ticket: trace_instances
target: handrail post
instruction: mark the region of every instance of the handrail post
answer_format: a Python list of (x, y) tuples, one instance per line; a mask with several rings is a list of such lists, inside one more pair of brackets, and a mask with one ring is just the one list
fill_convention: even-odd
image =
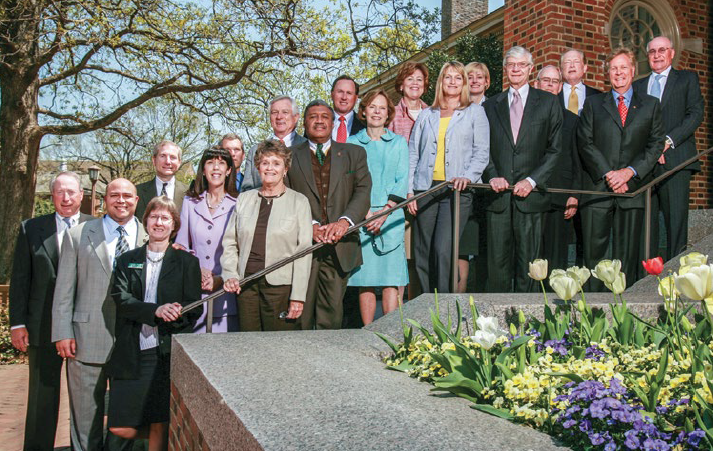
[(206, 333), (212, 333), (213, 313), (213, 298), (210, 298), (207, 302), (207, 304), (206, 309), (207, 307), (206, 316)]
[(651, 200), (652, 188), (651, 186), (646, 189), (645, 196), (645, 224), (644, 228), (645, 232), (645, 260), (650, 259), (651, 231)]
[(460, 237), (459, 235), (460, 213), (460, 191), (456, 189), (453, 189), (453, 217), (452, 221), (453, 225), (452, 236), (452, 271), (451, 292), (456, 294), (458, 285), (459, 273), (458, 261), (459, 255), (459, 241)]

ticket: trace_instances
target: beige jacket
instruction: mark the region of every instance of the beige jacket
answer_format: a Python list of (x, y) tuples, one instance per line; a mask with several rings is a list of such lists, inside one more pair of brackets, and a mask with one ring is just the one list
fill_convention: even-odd
[[(273, 200), (273, 205), (267, 225), (265, 267), (294, 254), (312, 245), (312, 217), (308, 199), (303, 195), (288, 188), (284, 195)], [(261, 201), (257, 189), (241, 193), (238, 197), (234, 212), (229, 221), (222, 242), (224, 250), (220, 260), (222, 268), (222, 276), (224, 280), (231, 278), (242, 279), (250, 252)], [(295, 261), (266, 275), (266, 281), (272, 285), (292, 285), (290, 300), (305, 301), (310, 272), (312, 255), (310, 254)]]

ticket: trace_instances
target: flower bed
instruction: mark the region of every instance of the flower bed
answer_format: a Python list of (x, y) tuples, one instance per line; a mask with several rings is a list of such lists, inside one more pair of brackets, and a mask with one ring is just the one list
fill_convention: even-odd
[[(660, 294), (664, 297), (665, 313), (655, 320), (644, 320), (629, 310), (622, 296), (626, 282), (618, 261), (603, 261), (592, 271), (578, 267), (551, 271), (549, 283), (565, 304), (551, 307), (545, 292), (544, 321), (527, 317), (521, 311), (516, 322), (501, 331), (496, 318), (480, 317), (472, 298), (470, 304), (472, 322), (448, 320), (446, 325), (440, 320), (438, 300), (431, 315), (433, 332), (412, 320), (403, 321), (403, 342), (397, 344), (387, 337), (379, 334), (394, 351), (386, 360), (387, 368), (401, 371), (434, 385), (434, 391), (446, 391), (470, 400), (473, 408), (550, 433), (569, 446), (586, 449), (659, 450), (712, 449), (713, 440), (713, 346), (710, 311), (713, 301), (713, 265), (707, 265), (707, 257), (694, 253), (681, 258), (681, 269), (660, 281)], [(613, 321), (608, 320), (603, 310), (589, 308), (582, 287), (591, 275), (599, 279), (614, 293), (614, 302), (610, 305)], [(546, 260), (532, 263), (530, 275), (543, 284), (547, 275)], [(658, 277), (661, 271), (661, 261), (644, 262), (645, 269)], [(683, 303), (681, 295), (702, 304)], [(464, 317), (459, 304), (456, 318)], [(695, 326), (687, 319), (694, 316)]]

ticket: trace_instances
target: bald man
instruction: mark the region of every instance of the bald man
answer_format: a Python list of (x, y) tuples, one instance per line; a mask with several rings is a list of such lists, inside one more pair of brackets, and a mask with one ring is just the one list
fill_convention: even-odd
[[(56, 345), (58, 355), (67, 361), (68, 387), (72, 420), (70, 432), (74, 450), (100, 450), (104, 448), (103, 435), (104, 401), (107, 388), (107, 378), (104, 369), (113, 345), (116, 314), (115, 305), (108, 292), (115, 259), (124, 252), (142, 245), (147, 239), (142, 225), (134, 215), (138, 198), (136, 188), (131, 182), (125, 179), (116, 179), (107, 185), (105, 199), (107, 214), (100, 218), (79, 224), (68, 231), (62, 244), (52, 312), (52, 340)], [(121, 442), (118, 438), (109, 435), (106, 440)]]

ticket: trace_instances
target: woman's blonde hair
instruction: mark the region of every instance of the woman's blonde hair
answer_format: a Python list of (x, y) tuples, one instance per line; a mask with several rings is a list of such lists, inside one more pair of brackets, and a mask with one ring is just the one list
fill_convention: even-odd
[(449, 61), (443, 65), (439, 73), (435, 88), (435, 97), (432, 106), (434, 108), (447, 108), (447, 104), (443, 92), (442, 86), (445, 75), (449, 69), (453, 69), (461, 75), (463, 79), (463, 87), (460, 96), (458, 109), (462, 109), (468, 107), (470, 104), (470, 96), (468, 88), (467, 77), (464, 65), (457, 61)]
[(490, 75), (489, 70), (486, 64), (481, 62), (470, 62), (465, 67), (466, 74), (471, 74), (469, 73), (479, 71), (485, 76), (486, 80), (486, 85), (485, 90), (487, 90), (490, 86), (491, 79)]

